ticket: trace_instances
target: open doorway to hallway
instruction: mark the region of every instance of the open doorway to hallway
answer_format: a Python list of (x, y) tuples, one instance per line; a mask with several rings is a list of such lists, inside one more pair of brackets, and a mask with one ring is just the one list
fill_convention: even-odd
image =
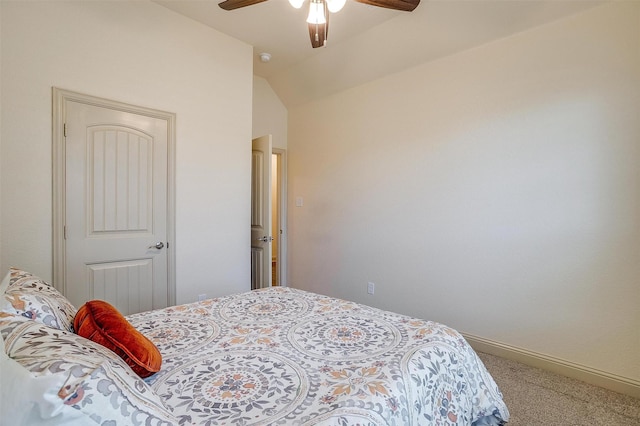
[(287, 269), (286, 264), (286, 190), (286, 150), (274, 148), (272, 151), (272, 177), (271, 181), (272, 219), (272, 234), (274, 238), (272, 244), (272, 286), (286, 286), (286, 273)]

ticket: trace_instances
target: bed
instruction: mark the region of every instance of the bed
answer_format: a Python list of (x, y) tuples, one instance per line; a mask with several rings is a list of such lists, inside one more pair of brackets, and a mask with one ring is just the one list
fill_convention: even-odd
[[(78, 415), (77, 410), (100, 424), (289, 425), (497, 425), (507, 423), (509, 414), (497, 386), (474, 351), (457, 331), (438, 323), (412, 318), (350, 302), (290, 288), (274, 287), (126, 316), (127, 321), (154, 344), (163, 357), (160, 371), (144, 379), (138, 377), (110, 351), (73, 333), (68, 323), (76, 313), (71, 307), (59, 310), (56, 325), (44, 314), (19, 315), (13, 305), (0, 319), (0, 329), (9, 357), (38, 377), (61, 375), (67, 390), (59, 393), (63, 408), (48, 408), (56, 415)], [(55, 354), (68, 344), (76, 349), (64, 349), (57, 364), (45, 358), (36, 361), (33, 352)], [(52, 343), (44, 328), (57, 330)], [(91, 363), (82, 358), (89, 356), (96, 358)], [(53, 294), (53, 287), (41, 287)]]

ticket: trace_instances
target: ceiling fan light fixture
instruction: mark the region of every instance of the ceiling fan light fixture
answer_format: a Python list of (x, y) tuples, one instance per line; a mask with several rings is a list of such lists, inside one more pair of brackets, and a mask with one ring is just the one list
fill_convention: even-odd
[(310, 24), (315, 24), (319, 25), (327, 23), (326, 22), (324, 2), (323, 0), (311, 0), (310, 5), (309, 14), (306, 22)]
[(301, 8), (304, 2), (304, 0), (289, 0), (289, 2), (294, 8), (299, 9)]
[[(309, 0), (309, 13), (307, 19), (309, 34), (312, 47), (317, 48), (326, 46), (328, 32), (330, 13), (335, 13), (340, 11), (346, 4), (346, 0)], [(353, 0), (359, 3), (395, 10), (411, 12), (420, 4), (420, 0)], [(218, 3), (219, 7), (225, 10), (233, 10), (261, 3), (268, 0), (223, 0)], [(304, 4), (305, 0), (288, 0), (293, 7), (299, 9)], [(261, 60), (264, 60), (261, 54)]]
[(346, 0), (326, 0), (329, 11), (333, 13), (339, 12), (344, 6), (346, 2)]

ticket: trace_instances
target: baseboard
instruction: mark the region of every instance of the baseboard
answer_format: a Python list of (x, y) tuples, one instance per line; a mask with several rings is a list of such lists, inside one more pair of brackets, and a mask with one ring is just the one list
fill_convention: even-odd
[(640, 398), (640, 381), (616, 375), (565, 360), (494, 341), (465, 333), (461, 333), (468, 342), (476, 351), (490, 354), (517, 361), (527, 365), (549, 371), (624, 394)]

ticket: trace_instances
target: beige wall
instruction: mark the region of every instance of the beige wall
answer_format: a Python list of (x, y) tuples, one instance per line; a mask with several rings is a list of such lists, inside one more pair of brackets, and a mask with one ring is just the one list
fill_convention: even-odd
[[(262, 77), (254, 76), (253, 84), (253, 138), (271, 134), (273, 147), (274, 148), (287, 150), (287, 139), (288, 111), (268, 82)], [(274, 239), (272, 243), (272, 258), (277, 257), (278, 249), (278, 240), (279, 226), (276, 219), (278, 214), (278, 204), (274, 202), (277, 192), (277, 171), (272, 169), (272, 235)], [(283, 250), (287, 245), (283, 245)]]
[[(640, 115), (640, 2), (618, 2), (388, 77), (289, 111), (289, 285), (445, 323), (464, 332), (636, 381), (640, 380)], [(377, 284), (375, 296), (365, 294), (368, 280)], [(304, 207), (294, 207), (295, 197), (304, 197)]]
[(287, 125), (288, 113), (286, 108), (266, 80), (262, 77), (254, 76), (253, 83), (253, 138), (272, 134), (273, 148), (287, 149)]
[(88, 94), (177, 113), (177, 223), (177, 303), (194, 301), (201, 292), (212, 296), (248, 290), (250, 286), (249, 253), (250, 151), (252, 104), (252, 47), (149, 2), (0, 2), (2, 41), (0, 164), (2, 236), (0, 240), (2, 269), (15, 264), (50, 280), (52, 272), (52, 183), (51, 87), (55, 86)]
[[(2, 144), (1, 129), (3, 128), (2, 121), (2, 101), (1, 103), (2, 95), (2, 78), (1, 80), (3, 66), (2, 65), (1, 55), (2, 49), (2, 16), (3, 14), (1, 4), (0, 6), (0, 265), (1, 267), (3, 256), (3, 244), (1, 243), (3, 240), (3, 232), (2, 207), (2, 181)], [(2, 274), (2, 270), (0, 270), (0, 274)]]

